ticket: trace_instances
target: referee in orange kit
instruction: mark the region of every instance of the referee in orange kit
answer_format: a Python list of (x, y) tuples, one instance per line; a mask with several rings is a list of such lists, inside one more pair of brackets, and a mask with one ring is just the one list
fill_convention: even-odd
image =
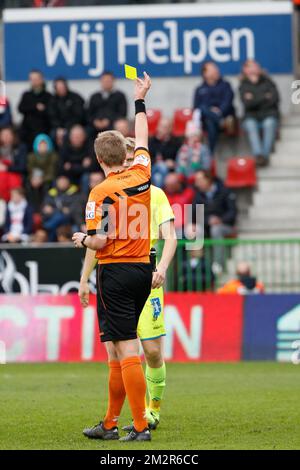
[(145, 415), (145, 406), (146, 384), (139, 353), (139, 343), (137, 337), (137, 326), (140, 314), (150, 293), (152, 280), (152, 271), (149, 258), (150, 248), (150, 208), (151, 162), (148, 150), (148, 127), (144, 99), (151, 85), (150, 77), (144, 72), (144, 78), (135, 80), (135, 106), (136, 110), (135, 127), (136, 146), (134, 165), (126, 170), (123, 165), (126, 157), (126, 145), (124, 137), (118, 131), (107, 131), (99, 134), (95, 141), (95, 152), (99, 163), (106, 175), (106, 179), (91, 191), (86, 208), (87, 234), (77, 232), (72, 236), (76, 248), (87, 247), (95, 251), (98, 260), (97, 277), (97, 292), (98, 314), (101, 341), (106, 343), (109, 359), (109, 401), (106, 416), (98, 425), (83, 431), (87, 437), (108, 440), (119, 439), (118, 426), (118, 419), (127, 394), (134, 422), (134, 428), (127, 436), (120, 439), (124, 441), (141, 441), (152, 440)]

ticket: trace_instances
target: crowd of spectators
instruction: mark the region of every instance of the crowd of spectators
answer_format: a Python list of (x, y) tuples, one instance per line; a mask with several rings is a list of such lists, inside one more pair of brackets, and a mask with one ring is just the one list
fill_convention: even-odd
[(2, 242), (39, 242), (70, 241), (73, 230), (84, 230), (84, 209), (88, 193), (92, 187), (101, 182), (104, 177), (94, 156), (93, 141), (96, 134), (101, 131), (116, 128), (125, 133), (129, 132), (129, 123), (127, 119), (127, 103), (125, 95), (114, 88), (114, 76), (107, 71), (100, 77), (100, 89), (90, 98), (89, 103), (85, 103), (82, 97), (74, 91), (69, 89), (67, 81), (62, 77), (57, 78), (53, 85), (53, 93), (48, 92), (42, 72), (34, 69), (29, 76), (30, 88), (22, 94), (18, 107), (22, 120), (18, 128), (14, 127), (9, 102), (2, 103), (0, 110), (0, 199), (6, 202), (6, 207), (2, 202), (0, 205), (2, 212)]
[[(89, 190), (104, 179), (94, 154), (93, 141), (98, 132), (110, 129), (117, 129), (126, 136), (132, 135), (132, 127), (128, 117), (126, 96), (116, 88), (113, 73), (104, 72), (100, 78), (99, 88), (86, 103), (78, 93), (71, 89), (63, 76), (54, 80), (52, 93), (48, 90), (42, 73), (35, 69), (29, 75), (30, 88), (22, 94), (18, 107), (23, 120), (17, 129), (14, 125), (8, 100), (0, 103), (0, 211), (6, 211), (0, 217), (2, 242), (69, 242), (73, 230), (84, 230), (84, 208)], [(235, 234), (237, 213), (235, 196), (213, 172), (215, 150), (220, 133), (226, 128), (229, 132), (237, 123), (233, 102), (234, 94), (229, 82), (222, 77), (218, 68), (214, 63), (208, 62), (202, 66), (202, 82), (194, 94), (194, 116), (186, 125), (185, 135), (180, 137), (172, 135), (172, 121), (165, 117), (161, 118), (154, 136), (150, 138), (149, 145), (152, 161), (152, 176), (154, 184), (164, 189), (175, 211), (177, 231), (189, 222), (183, 209), (186, 204), (205, 204), (204, 228), (206, 237), (218, 239)], [(273, 147), (279, 123), (279, 96), (276, 86), (255, 61), (249, 60), (243, 66), (239, 91), (244, 110), (242, 125), (248, 136), (252, 153), (260, 166), (267, 165)], [(222, 267), (222, 249), (217, 247), (213, 259)]]

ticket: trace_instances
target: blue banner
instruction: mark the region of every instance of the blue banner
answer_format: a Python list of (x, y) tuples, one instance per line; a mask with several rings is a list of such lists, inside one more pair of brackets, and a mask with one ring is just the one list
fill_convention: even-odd
[[(286, 7), (280, 12), (260, 14), (255, 2), (251, 7), (251, 14), (239, 14), (239, 5), (235, 4), (233, 14), (228, 13), (227, 6), (223, 4), (218, 10), (214, 5), (215, 16), (201, 5), (184, 5), (185, 9), (168, 5), (170, 13), (156, 5), (143, 9), (144, 13), (139, 16), (132, 7), (121, 7), (113, 10), (99, 7), (93, 9), (79, 8), (58, 8), (55, 13), (31, 10), (31, 14), (24, 10), (5, 10), (4, 18), (5, 80), (10, 81), (21, 81), (26, 80), (31, 69), (36, 68), (41, 70), (49, 80), (61, 74), (69, 79), (95, 79), (105, 70), (110, 70), (118, 77), (124, 77), (123, 64), (127, 63), (138, 67), (139, 73), (146, 69), (153, 77), (177, 77), (199, 74), (199, 67), (204, 61), (212, 60), (219, 64), (224, 74), (236, 74), (240, 73), (242, 63), (248, 58), (254, 58), (272, 74), (292, 73), (292, 17)], [(227, 12), (223, 11), (221, 16), (220, 12), (223, 7)]]
[(244, 321), (243, 344), (243, 359), (250, 360), (274, 360), (288, 362), (293, 361), (293, 356), (300, 348), (300, 294), (283, 295), (267, 294), (269, 295), (246, 296), (244, 303)]

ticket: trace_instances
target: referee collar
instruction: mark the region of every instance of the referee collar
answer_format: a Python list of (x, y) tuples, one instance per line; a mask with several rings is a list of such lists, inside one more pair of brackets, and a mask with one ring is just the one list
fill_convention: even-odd
[(125, 167), (123, 170), (117, 171), (112, 171), (107, 174), (106, 178), (120, 174), (121, 174), (126, 171)]

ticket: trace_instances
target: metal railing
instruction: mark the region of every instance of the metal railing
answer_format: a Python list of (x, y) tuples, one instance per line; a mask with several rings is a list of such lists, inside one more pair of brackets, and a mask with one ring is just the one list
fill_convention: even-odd
[[(215, 291), (227, 281), (234, 278), (237, 264), (242, 261), (250, 263), (252, 274), (264, 284), (266, 292), (300, 292), (300, 239), (264, 240), (225, 239), (223, 240), (205, 240), (203, 250), (186, 250), (186, 240), (179, 240), (176, 254), (168, 272), (166, 287), (167, 291), (177, 291), (181, 292), (190, 291), (202, 292), (207, 291)], [(221, 252), (223, 271), (218, 273), (213, 269), (216, 256), (220, 257)], [(159, 253), (163, 246), (159, 245)]]

